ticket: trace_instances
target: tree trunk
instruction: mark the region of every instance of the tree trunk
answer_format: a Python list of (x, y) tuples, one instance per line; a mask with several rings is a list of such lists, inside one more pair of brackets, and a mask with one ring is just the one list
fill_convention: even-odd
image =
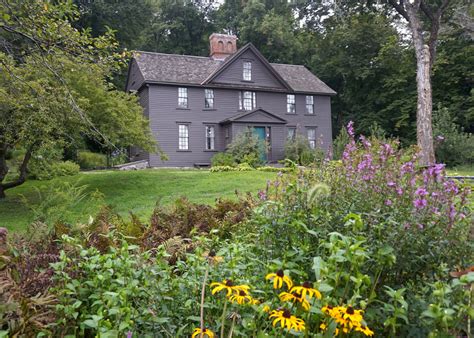
[(19, 168), (19, 176), (16, 180), (6, 183), (2, 183), (6, 177), (9, 168), (6, 164), (6, 158), (7, 146), (4, 144), (0, 144), (0, 199), (6, 198), (5, 192), (6, 190), (23, 184), (26, 180), (27, 166), (31, 158), (32, 152), (34, 148), (34, 145), (30, 146), (27, 150), (24, 157), (22, 162)]
[(429, 165), (435, 163), (432, 126), (432, 99), (431, 76), (431, 57), (429, 47), (424, 44), (421, 23), (418, 13), (419, 9), (414, 5), (407, 5), (407, 14), (409, 18), (409, 23), (413, 38), (417, 63), (417, 142), (420, 152), (420, 161), (422, 165)]
[(2, 199), (6, 198), (5, 192), (2, 185), (0, 183), (0, 199)]

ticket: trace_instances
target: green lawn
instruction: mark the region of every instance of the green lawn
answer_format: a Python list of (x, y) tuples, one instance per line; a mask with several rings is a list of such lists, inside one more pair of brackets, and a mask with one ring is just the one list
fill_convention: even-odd
[(474, 176), (474, 167), (472, 166), (459, 166), (461, 167), (448, 168), (447, 171), (448, 175), (457, 176)]
[[(219, 197), (235, 198), (235, 190), (242, 192), (256, 192), (260, 189), (265, 187), (267, 180), (276, 177), (275, 173), (254, 171), (246, 172), (231, 172), (213, 173), (203, 170), (150, 169), (139, 171), (100, 171), (84, 173), (71, 177), (63, 177), (48, 181), (28, 181), (23, 185), (7, 191), (7, 198), (0, 201), (0, 225), (14, 231), (23, 231), (33, 219), (33, 214), (21, 201), (21, 196), (24, 196), (34, 204), (39, 202), (38, 190), (44, 193), (62, 182), (69, 182), (79, 186), (87, 185), (87, 192), (100, 191), (104, 196), (105, 203), (112, 206), (118, 212), (124, 215), (132, 212), (145, 219), (150, 216), (153, 208), (158, 200), (163, 204), (168, 204), (182, 196), (186, 196), (190, 201), (211, 204)], [(70, 210), (69, 221), (85, 221), (96, 208), (96, 203), (87, 198), (79, 203)]]

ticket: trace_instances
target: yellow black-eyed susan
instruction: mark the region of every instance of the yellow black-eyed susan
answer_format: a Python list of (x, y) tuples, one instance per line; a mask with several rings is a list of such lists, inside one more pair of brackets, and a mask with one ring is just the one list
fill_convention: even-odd
[(274, 289), (278, 289), (282, 288), (284, 282), (286, 284), (288, 289), (292, 289), (293, 283), (290, 277), (285, 275), (283, 270), (279, 269), (276, 273), (272, 273), (268, 274), (265, 278), (267, 280), (273, 280), (273, 287)]
[(374, 334), (374, 332), (366, 326), (362, 325), (357, 327), (356, 328), (355, 330), (363, 333), (364, 335), (369, 336), (373, 336)]
[(300, 286), (293, 286), (290, 291), (291, 292), (297, 292), (302, 295), (300, 296), (305, 299), (307, 294), (310, 299), (316, 297), (317, 299), (321, 299), (322, 297), (321, 293), (317, 290), (318, 289), (313, 288), (312, 282), (306, 281)]
[(240, 305), (251, 303), (253, 303), (254, 300), (253, 299), (247, 292), (241, 290), (237, 292), (239, 293), (233, 294), (229, 297), (229, 300), (233, 303), (235, 302)]
[(269, 318), (274, 318), (272, 324), (275, 328), (280, 322), (280, 326), (289, 330), (293, 329), (295, 331), (301, 331), (305, 330), (305, 322), (301, 319), (291, 314), (291, 313), (287, 308), (282, 310), (275, 310), (271, 311)]
[(213, 288), (212, 293), (213, 295), (218, 292), (222, 290), (226, 290), (226, 296), (228, 297), (234, 293), (238, 293), (239, 291), (243, 291), (247, 293), (250, 287), (247, 285), (235, 285), (232, 280), (228, 279), (227, 279), (222, 282), (214, 282), (210, 284), (211, 288)]
[(207, 337), (210, 338), (214, 338), (215, 336), (214, 332), (206, 328), (205, 327), (202, 331), (201, 328), (195, 328), (191, 338), (200, 337), (201, 337), (201, 333), (203, 338)]
[(307, 299), (306, 298), (302, 298), (301, 295), (296, 292), (290, 292), (292, 293), (286, 292), (281, 292), (279, 296), (280, 300), (284, 302), (300, 303), (305, 310), (309, 312), (310, 305)]
[(353, 307), (349, 306), (346, 309), (345, 307), (342, 317), (347, 320), (350, 320), (352, 324), (356, 325), (356, 323), (359, 323), (363, 320), (362, 313), (364, 311), (360, 310), (355, 310)]

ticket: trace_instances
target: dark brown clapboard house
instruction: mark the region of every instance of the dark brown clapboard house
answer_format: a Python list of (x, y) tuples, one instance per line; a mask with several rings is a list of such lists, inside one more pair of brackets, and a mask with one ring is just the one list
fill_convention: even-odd
[(237, 50), (237, 37), (232, 35), (212, 34), (210, 38), (210, 57), (205, 57), (136, 51), (129, 65), (126, 90), (137, 92), (154, 136), (162, 150), (167, 154), (168, 160), (162, 161), (159, 155), (146, 153), (136, 149), (131, 150), (132, 160), (147, 160), (150, 167), (189, 167), (209, 164), (212, 156), (217, 152), (224, 151), (236, 135), (250, 128), (269, 145), (265, 157), (268, 162), (275, 162), (284, 158), (284, 144), (298, 132), (306, 137), (312, 147), (319, 146), (326, 150), (331, 146), (331, 96), (337, 94), (304, 66), (271, 63), (250, 43)]

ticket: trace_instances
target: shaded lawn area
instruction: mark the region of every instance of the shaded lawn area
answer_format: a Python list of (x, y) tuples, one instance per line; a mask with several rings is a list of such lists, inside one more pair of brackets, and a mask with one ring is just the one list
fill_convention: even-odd
[[(7, 191), (7, 198), (0, 201), (0, 227), (5, 227), (12, 231), (24, 231), (34, 218), (33, 212), (22, 202), (22, 195), (34, 204), (40, 203), (38, 188), (42, 196), (53, 187), (57, 187), (63, 182), (68, 182), (78, 186), (87, 185), (86, 192), (91, 193), (97, 190), (104, 195), (104, 202), (122, 215), (127, 215), (130, 211), (146, 221), (158, 201), (163, 205), (169, 204), (182, 196), (187, 197), (190, 201), (198, 203), (213, 204), (218, 197), (236, 198), (235, 191), (242, 193), (250, 192), (254, 193), (266, 187), (266, 180), (276, 178), (276, 173), (255, 171), (210, 173), (206, 170), (150, 169), (138, 171), (101, 171), (82, 173), (76, 176), (56, 178), (50, 181), (28, 181), (23, 185)], [(95, 199), (85, 198), (71, 209), (68, 222), (87, 221), (90, 214), (94, 215), (100, 207)]]
[(460, 167), (448, 168), (447, 171), (448, 175), (457, 176), (474, 176), (474, 166), (458, 166)]

